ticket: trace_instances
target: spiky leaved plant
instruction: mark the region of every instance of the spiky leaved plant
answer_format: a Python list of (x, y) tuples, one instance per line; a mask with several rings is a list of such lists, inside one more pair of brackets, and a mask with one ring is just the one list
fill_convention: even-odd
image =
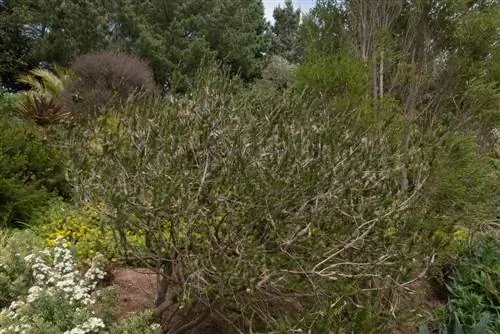
[(26, 118), (33, 120), (37, 125), (44, 126), (63, 123), (67, 122), (72, 117), (64, 105), (58, 102), (58, 98), (64, 89), (64, 80), (60, 78), (69, 78), (69, 74), (62, 74), (59, 76), (46, 69), (37, 68), (32, 70), (27, 74), (21, 76), (18, 81), (30, 87), (30, 90), (21, 93), (21, 97), (15, 105), (15, 108)]

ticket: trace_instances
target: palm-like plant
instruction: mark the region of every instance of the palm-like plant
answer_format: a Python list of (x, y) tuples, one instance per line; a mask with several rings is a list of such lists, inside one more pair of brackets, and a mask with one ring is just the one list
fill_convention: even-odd
[[(33, 120), (37, 124), (41, 126), (45, 126), (67, 122), (71, 118), (71, 114), (67, 110), (57, 99), (64, 89), (64, 81), (57, 75), (48, 70), (38, 68), (30, 71), (29, 74), (23, 75), (18, 79), (18, 81), (29, 86), (31, 89), (22, 93), (21, 97), (14, 107), (26, 118)], [(64, 77), (68, 78), (67, 73)]]

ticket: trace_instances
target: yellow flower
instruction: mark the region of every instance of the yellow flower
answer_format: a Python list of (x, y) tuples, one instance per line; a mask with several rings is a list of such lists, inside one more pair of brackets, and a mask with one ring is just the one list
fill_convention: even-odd
[(469, 234), (469, 229), (468, 229), (464, 227), (459, 227), (454, 231), (453, 236), (454, 238), (458, 240), (463, 240), (468, 238)]

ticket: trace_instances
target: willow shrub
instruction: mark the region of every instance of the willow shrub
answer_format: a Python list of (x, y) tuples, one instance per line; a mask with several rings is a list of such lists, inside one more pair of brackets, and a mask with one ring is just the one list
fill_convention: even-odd
[[(403, 287), (425, 269), (433, 250), (425, 244), (412, 243), (415, 235), (406, 233), (406, 212), (416, 200), (427, 175), (427, 165), (419, 147), (404, 149), (382, 132), (371, 127), (360, 117), (366, 110), (340, 110), (311, 98), (312, 94), (288, 91), (271, 96), (248, 96), (231, 80), (209, 70), (200, 75), (192, 96), (128, 105), (94, 121), (84, 130), (74, 129), (68, 140), (73, 152), (70, 176), (76, 191), (75, 198), (81, 202), (103, 202), (107, 209), (108, 224), (116, 231), (123, 255), (153, 267), (159, 275), (155, 314), (168, 317), (181, 308), (190, 319), (172, 320), (166, 324), (171, 333), (180, 333), (201, 323), (209, 317), (223, 318), (234, 328), (241, 330), (333, 330), (341, 328), (356, 330), (388, 328), (388, 320), (380, 315), (390, 309), (393, 292), (405, 294)], [(146, 249), (135, 249), (126, 234), (144, 233)], [(410, 185), (405, 192), (401, 186), (402, 170), (408, 173)]]

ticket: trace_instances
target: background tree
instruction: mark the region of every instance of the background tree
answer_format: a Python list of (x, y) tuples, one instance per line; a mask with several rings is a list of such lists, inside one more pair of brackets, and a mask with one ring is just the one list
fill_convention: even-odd
[(20, 74), (43, 64), (58, 64), (66, 67), (75, 56), (81, 54), (106, 47), (109, 21), (107, 8), (103, 7), (101, 1), (95, 0), (78, 1), (74, 0), (65, 1), (57, 0), (40, 1), (32, 0), (5, 0), (0, 15), (0, 48), (7, 51), (0, 55), (1, 81), (8, 86), (15, 86), (15, 82)]
[[(353, 62), (347, 60), (354, 55), (366, 68), (364, 72), (368, 77), (365, 93), (360, 95), (367, 97), (370, 104), (372, 117), (400, 117), (407, 130), (407, 135), (401, 139), (408, 148), (412, 146), (411, 140), (430, 140), (428, 135), (434, 136), (436, 163), (443, 164), (447, 161), (458, 160), (458, 155), (451, 156), (455, 145), (463, 148), (464, 157), (477, 149), (469, 142), (470, 138), (480, 139), (486, 135), (477, 137), (477, 131), (487, 135), (498, 121), (498, 105), (500, 101), (498, 78), (498, 40), (499, 4), (495, 1), (387, 1), (373, 2), (350, 0), (340, 2), (325, 0), (318, 3), (304, 23), (302, 33), (311, 42), (307, 44), (306, 53), (311, 60), (298, 69), (298, 73), (312, 79), (303, 80), (309, 85), (313, 85), (330, 98), (336, 95), (344, 96), (342, 81), (329, 82), (338, 73), (350, 73), (345, 69), (352, 69)], [(333, 74), (323, 75), (313, 69), (319, 64), (313, 60), (316, 54), (326, 54), (331, 58), (344, 60), (332, 68)], [(474, 166), (455, 164), (455, 179), (473, 179), (482, 183), (472, 175), (481, 175), (480, 171), (472, 172)], [(449, 188), (456, 189), (457, 184), (446, 184), (445, 179), (436, 177), (433, 183), (436, 187)], [(439, 213), (433, 217), (451, 215), (454, 210), (434, 207)], [(412, 185), (403, 169), (402, 182), (403, 189)], [(472, 137), (462, 138), (463, 133)], [(462, 158), (470, 164), (470, 159)], [(355, 75), (359, 79), (365, 76)], [(354, 80), (359, 85), (361, 80)]]
[(299, 27), (301, 19), (301, 13), (300, 9), (294, 9), (293, 4), (291, 0), (286, 0), (283, 8), (280, 6), (274, 9), (273, 13), (274, 23), (271, 29), (272, 33), (271, 46), (270, 51), (274, 54), (282, 57), (292, 63), (297, 63), (300, 61), (302, 53), (302, 48), (299, 36)]
[(299, 32), (301, 43), (303, 46), (304, 54), (307, 58), (314, 59), (315, 56), (320, 55), (324, 56), (330, 54), (335, 54), (341, 51), (341, 48), (345, 48), (346, 42), (345, 28), (347, 23), (347, 13), (338, 1), (322, 0), (318, 0), (315, 5), (303, 18), (303, 22), (300, 26)]
[(149, 61), (153, 69), (156, 81), (160, 83), (169, 82), (178, 87), (187, 87), (203, 58), (215, 58), (232, 69), (234, 73), (238, 72), (244, 79), (251, 79), (259, 75), (263, 53), (267, 48), (265, 37), (266, 26), (262, 1), (256, 0), (178, 1), (151, 0), (132, 3), (127, 1), (119, 3), (119, 9), (116, 13), (114, 28), (115, 40), (121, 49), (134, 53)]

